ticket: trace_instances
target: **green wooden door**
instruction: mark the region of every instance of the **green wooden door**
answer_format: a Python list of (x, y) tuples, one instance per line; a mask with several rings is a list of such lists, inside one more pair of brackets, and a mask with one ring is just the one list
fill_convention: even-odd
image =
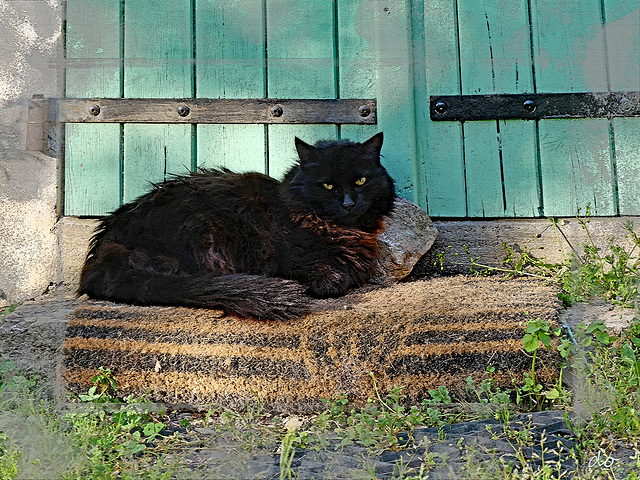
[[(410, 29), (411, 19), (408, 0), (392, 2), (406, 7), (393, 12), (371, 8), (369, 3), (350, 0), (181, 0), (173, 2), (153, 0), (70, 0), (67, 5), (67, 97), (184, 98), (375, 98), (385, 85), (394, 90), (377, 107), (388, 112), (376, 126), (302, 125), (227, 125), (66, 124), (65, 215), (104, 215), (148, 190), (151, 184), (198, 167), (224, 166), (237, 171), (261, 171), (278, 178), (295, 162), (294, 135), (311, 142), (321, 139), (346, 138), (363, 141), (381, 129), (387, 134), (386, 149), (395, 153), (387, 165), (397, 179), (400, 191), (411, 197), (415, 182), (414, 153), (413, 123), (404, 119), (404, 113), (412, 108)], [(380, 47), (378, 38), (393, 35), (389, 59), (376, 53)]]
[(432, 216), (457, 217), (501, 217), (573, 216), (589, 204), (595, 215), (640, 215), (639, 192), (640, 170), (640, 119), (589, 119), (522, 121), (430, 122), (427, 104), (429, 95), (640, 91), (640, 6), (636, 0), (418, 0), (413, 2), (416, 79), (416, 103), (420, 177), (425, 183), (427, 209)]
[(67, 0), (67, 97), (199, 98), (377, 98), (379, 125), (238, 125), (66, 124), (64, 211), (66, 215), (103, 215), (147, 191), (151, 183), (201, 167), (224, 166), (237, 171), (261, 171), (279, 178), (295, 160), (294, 135), (311, 142), (321, 138), (365, 139), (381, 129), (386, 134), (382, 160), (397, 181), (399, 193), (427, 208), (432, 217), (484, 218), (570, 216), (589, 205), (596, 215), (640, 215), (640, 123), (638, 118), (524, 121), (432, 122), (428, 116), (430, 95), (640, 90), (640, 6), (633, 0), (274, 0)]

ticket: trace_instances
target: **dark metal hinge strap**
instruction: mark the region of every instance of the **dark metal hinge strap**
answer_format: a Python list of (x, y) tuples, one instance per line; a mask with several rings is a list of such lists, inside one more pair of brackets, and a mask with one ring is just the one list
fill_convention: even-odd
[(42, 151), (46, 146), (46, 131), (49, 123), (136, 123), (169, 124), (177, 123), (198, 124), (350, 124), (372, 125), (377, 124), (377, 99), (204, 99), (100, 98), (52, 98), (46, 99), (41, 95), (34, 95), (29, 105), (27, 150)]
[(464, 95), (430, 96), (430, 116), (433, 121), (462, 121), (516, 119), (581, 118), (597, 118), (636, 117), (640, 116), (640, 92), (606, 92), (602, 93), (548, 93), (526, 94)]

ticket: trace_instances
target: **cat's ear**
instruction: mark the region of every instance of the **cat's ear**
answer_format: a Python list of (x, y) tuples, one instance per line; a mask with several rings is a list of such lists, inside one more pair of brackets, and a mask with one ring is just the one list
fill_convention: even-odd
[(295, 146), (300, 160), (300, 164), (303, 165), (316, 161), (317, 161), (317, 156), (314, 147), (306, 143), (297, 137), (294, 138)]
[(368, 140), (362, 144), (366, 151), (372, 156), (379, 157), (382, 146), (383, 140), (383, 134), (384, 133), (380, 132), (375, 135)]

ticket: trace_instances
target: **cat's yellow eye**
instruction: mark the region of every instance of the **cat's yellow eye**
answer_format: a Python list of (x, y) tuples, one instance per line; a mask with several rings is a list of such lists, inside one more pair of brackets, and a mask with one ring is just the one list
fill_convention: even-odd
[(323, 183), (322, 186), (327, 190), (332, 190), (333, 188), (333, 184)]
[(366, 181), (366, 177), (363, 177), (361, 178), (354, 183), (358, 186), (362, 186)]

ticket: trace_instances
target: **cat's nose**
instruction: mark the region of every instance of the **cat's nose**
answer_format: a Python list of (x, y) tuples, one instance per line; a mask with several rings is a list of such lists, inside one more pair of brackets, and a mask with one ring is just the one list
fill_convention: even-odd
[(351, 197), (348, 193), (345, 193), (342, 207), (349, 212), (351, 212), (352, 208), (354, 207), (355, 203)]

